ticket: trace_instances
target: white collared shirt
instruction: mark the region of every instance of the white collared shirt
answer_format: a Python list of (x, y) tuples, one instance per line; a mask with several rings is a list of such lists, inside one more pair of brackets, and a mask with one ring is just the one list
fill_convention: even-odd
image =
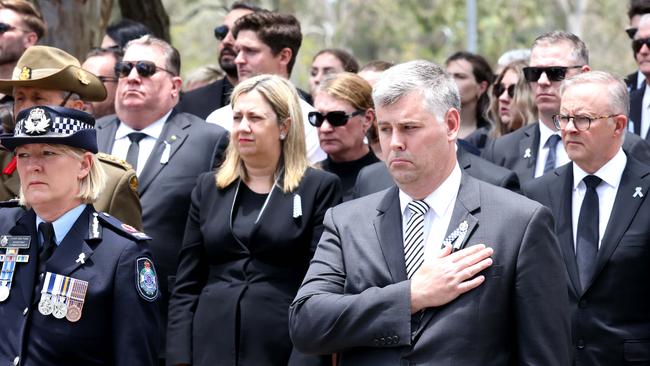
[[(650, 90), (650, 85), (646, 85), (642, 101), (641, 115), (641, 119), (640, 136), (645, 139), (648, 133), (650, 126), (650, 95), (649, 88)], [(633, 132), (633, 127), (632, 130)]]
[[(425, 260), (439, 253), (452, 217), (454, 205), (458, 194), (462, 174), (457, 162), (449, 177), (433, 192), (423, 200), (430, 206), (424, 217), (424, 238), (425, 252), (424, 256)], [(402, 213), (402, 233), (404, 238), (407, 223), (411, 213), (407, 206), (413, 199), (407, 194), (399, 189), (400, 208)]]
[[(301, 99), (299, 99), (303, 117), (307, 155), (309, 162), (313, 164), (326, 159), (327, 155), (321, 148), (317, 129), (308, 122), (308, 112), (316, 111), (313, 106)], [(233, 111), (231, 105), (228, 104), (223, 107), (211, 112), (206, 119), (207, 122), (219, 125), (229, 131), (232, 131), (233, 119)]]
[[(621, 148), (616, 155), (611, 159), (597, 171), (593, 175), (602, 179), (602, 183), (596, 188), (599, 200), (599, 248), (608, 223), (622, 176), (624, 170), (627, 162), (627, 157)], [(572, 222), (574, 246), (574, 251), (576, 243), (578, 223), (581, 207), (586, 191), (586, 185), (583, 180), (585, 176), (589, 175), (576, 164), (574, 162), (573, 169), (572, 217)]]
[[(544, 168), (549, 152), (548, 140), (552, 134), (556, 134), (561, 137), (558, 131), (552, 130), (545, 125), (542, 121), (539, 121), (538, 126), (540, 133), (540, 137), (534, 177), (536, 178), (544, 174)], [(571, 162), (564, 148), (561, 138), (556, 146), (556, 155), (555, 168)]]
[(115, 135), (115, 140), (111, 154), (125, 160), (131, 143), (128, 135), (133, 132), (140, 132), (148, 135), (139, 142), (139, 150), (136, 174), (139, 176), (143, 169), (156, 143), (162, 132), (165, 123), (171, 113), (171, 109), (168, 113), (145, 128), (138, 131), (133, 129), (122, 122), (119, 125)]

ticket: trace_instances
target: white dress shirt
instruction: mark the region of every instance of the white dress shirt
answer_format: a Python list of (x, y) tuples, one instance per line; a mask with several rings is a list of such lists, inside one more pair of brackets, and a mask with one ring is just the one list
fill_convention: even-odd
[[(458, 162), (449, 177), (433, 192), (423, 200), (430, 206), (424, 217), (424, 241), (425, 251), (424, 256), (425, 260), (437, 255), (440, 250), (450, 223), (454, 206), (458, 194), (462, 174)], [(405, 237), (405, 231), (411, 212), (407, 207), (408, 203), (414, 199), (400, 189), (399, 193), (400, 205), (402, 216), (402, 237)]]
[[(599, 236), (598, 247), (600, 248), (602, 238), (605, 232), (613, 207), (618, 188), (627, 162), (627, 157), (621, 148), (616, 155), (597, 171), (593, 174), (603, 180), (596, 190), (599, 200)], [(573, 168), (572, 218), (572, 222), (574, 246), (574, 251), (576, 243), (578, 223), (581, 207), (586, 191), (586, 185), (582, 179), (589, 174), (587, 173), (574, 163)]]
[[(307, 157), (310, 163), (316, 163), (326, 159), (327, 155), (320, 147), (317, 129), (308, 122), (308, 113), (315, 110), (313, 106), (301, 99), (299, 99), (303, 117), (303, 121), (306, 143)], [(210, 113), (206, 119), (207, 122), (219, 125), (229, 131), (232, 131), (233, 117), (232, 105), (228, 104), (227, 105)]]
[[(556, 134), (561, 137), (558, 131), (552, 130), (545, 125), (542, 121), (539, 121), (538, 126), (540, 133), (540, 138), (534, 176), (536, 178), (544, 174), (544, 167), (548, 156), (549, 150), (548, 140), (552, 134)], [(556, 145), (556, 155), (555, 168), (571, 162), (565, 150), (561, 138)]]
[(161, 118), (145, 128), (138, 131), (133, 129), (122, 122), (119, 125), (115, 135), (115, 140), (111, 154), (125, 160), (131, 143), (128, 135), (133, 132), (140, 132), (148, 135), (139, 142), (139, 150), (136, 173), (139, 176), (143, 169), (156, 143), (162, 132), (165, 123), (171, 113), (171, 110)]

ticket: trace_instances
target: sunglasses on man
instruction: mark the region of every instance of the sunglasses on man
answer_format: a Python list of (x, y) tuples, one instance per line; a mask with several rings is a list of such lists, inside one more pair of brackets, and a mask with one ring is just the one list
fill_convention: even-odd
[(214, 34), (215, 38), (221, 41), (226, 37), (229, 31), (229, 27), (226, 25), (220, 25), (222, 26), (217, 26), (214, 30)]
[(644, 44), (646, 47), (650, 48), (650, 38), (639, 38), (641, 39), (636, 39), (632, 41), (632, 48), (635, 54), (640, 52), (640, 51)]
[(153, 75), (158, 71), (164, 71), (174, 76), (176, 75), (174, 73), (164, 68), (157, 66), (154, 62), (148, 61), (137, 61), (135, 62), (123, 61), (117, 63), (114, 68), (115, 72), (115, 76), (119, 78), (127, 77), (131, 72), (134, 66), (138, 74), (142, 77), (149, 77)]
[(527, 67), (523, 68), (524, 77), (527, 82), (537, 82), (543, 73), (545, 73), (549, 81), (560, 81), (565, 80), (568, 69), (572, 69), (584, 67), (581, 65), (577, 66), (567, 66), (569, 67), (562, 66), (540, 67)]
[(3, 22), (0, 22), (0, 34), (3, 34), (9, 31), (16, 29), (17, 28), (13, 26)]
[(633, 40), (636, 33), (638, 29), (639, 28), (634, 27), (630, 27), (630, 28), (625, 29), (625, 31), (630, 39)]
[(507, 92), (507, 94), (510, 98), (514, 98), (515, 92), (515, 84), (511, 84), (511, 85), (507, 87), (502, 83), (498, 83), (500, 84), (495, 84), (493, 88), (493, 92), (494, 96), (498, 98), (499, 97), (505, 92)]
[(317, 111), (313, 111), (308, 113), (308, 120), (310, 124), (316, 127), (321, 127), (326, 119), (332, 126), (337, 127), (345, 125), (348, 122), (349, 118), (365, 113), (365, 110), (358, 110), (348, 115), (345, 111), (333, 111), (323, 114)]

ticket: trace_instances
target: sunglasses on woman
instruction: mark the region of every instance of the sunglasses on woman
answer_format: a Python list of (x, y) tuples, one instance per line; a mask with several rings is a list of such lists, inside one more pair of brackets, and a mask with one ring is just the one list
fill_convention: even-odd
[(320, 127), (326, 119), (332, 126), (336, 127), (345, 125), (348, 122), (349, 118), (365, 113), (365, 110), (358, 110), (348, 115), (345, 111), (332, 111), (325, 114), (315, 111), (308, 113), (308, 119), (311, 125), (316, 127)]
[(515, 84), (511, 84), (511, 85), (507, 87), (502, 83), (498, 83), (500, 84), (495, 84), (493, 88), (493, 92), (494, 96), (498, 98), (502, 95), (504, 91), (507, 91), (507, 95), (511, 98), (513, 98), (515, 94)]
[(123, 61), (117, 63), (114, 68), (115, 72), (115, 76), (119, 78), (126, 77), (130, 74), (134, 66), (138, 74), (142, 77), (149, 77), (153, 75), (158, 71), (163, 71), (167, 72), (173, 76), (176, 76), (172, 72), (166, 69), (156, 66), (155, 62), (147, 61), (137, 61), (135, 62)]

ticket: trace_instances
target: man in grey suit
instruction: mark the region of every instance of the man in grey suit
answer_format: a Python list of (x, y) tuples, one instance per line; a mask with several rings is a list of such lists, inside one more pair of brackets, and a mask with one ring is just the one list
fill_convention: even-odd
[(138, 175), (143, 224), (145, 232), (153, 238), (150, 244), (156, 263), (160, 281), (162, 333), (163, 346), (166, 326), (168, 300), (177, 266), (177, 255), (181, 246), (190, 202), (190, 195), (199, 174), (213, 169), (218, 163), (228, 141), (228, 134), (223, 128), (209, 124), (197, 117), (174, 110), (182, 83), (180, 73), (180, 57), (177, 50), (164, 41), (150, 36), (145, 36), (126, 44), (123, 60), (116, 65), (116, 73), (119, 78), (116, 96), (116, 115), (100, 119), (96, 125), (99, 149), (125, 159), (133, 166)]
[(340, 365), (568, 365), (570, 344), (568, 302), (564, 271), (557, 241), (552, 231), (553, 221), (548, 209), (513, 192), (482, 182), (462, 173), (456, 159), (455, 144), (460, 122), (460, 98), (453, 79), (438, 66), (426, 61), (413, 61), (393, 67), (383, 74), (372, 95), (377, 109), (379, 137), (386, 163), (397, 186), (332, 208), (325, 215), (323, 235), (304, 281), (290, 309), (290, 330), (295, 346), (306, 353), (339, 353)]

